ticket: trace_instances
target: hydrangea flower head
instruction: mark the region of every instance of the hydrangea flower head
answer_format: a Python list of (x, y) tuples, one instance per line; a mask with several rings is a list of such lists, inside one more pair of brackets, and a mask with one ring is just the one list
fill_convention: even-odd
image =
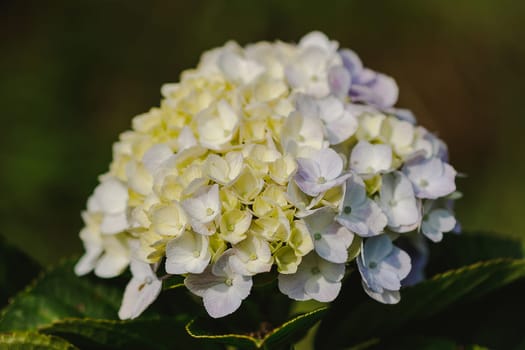
[(252, 290), (254, 275), (274, 274), (280, 292), (295, 300), (333, 301), (339, 293), (348, 266), (357, 265), (365, 292), (382, 303), (394, 303), (399, 300), (401, 287), (412, 266), (409, 255), (396, 245), (397, 236), (437, 242), (457, 225), (451, 204), (454, 197), (456, 172), (449, 162), (445, 143), (417, 124), (411, 111), (395, 107), (400, 90), (392, 77), (367, 68), (355, 53), (319, 32), (311, 32), (294, 44), (261, 42), (241, 47), (233, 41), (205, 53), (196, 68), (182, 72), (180, 82), (163, 85), (161, 105), (133, 118), (131, 130), (122, 133), (113, 148), (113, 159), (107, 173), (102, 176), (82, 215), (85, 225), (80, 234), (86, 251), (74, 270), (79, 276), (93, 271), (100, 278), (116, 277), (130, 265), (133, 276), (125, 291), (119, 316), (123, 319), (138, 317), (159, 295), (164, 281), (175, 275), (183, 276), (188, 290), (201, 298), (210, 317), (223, 317), (236, 311)]

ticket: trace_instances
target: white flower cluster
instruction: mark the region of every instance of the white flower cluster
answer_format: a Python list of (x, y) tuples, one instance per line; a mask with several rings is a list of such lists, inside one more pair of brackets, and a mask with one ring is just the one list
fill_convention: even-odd
[(339, 50), (338, 44), (319, 32), (312, 32), (295, 44), (262, 42), (242, 47), (233, 42), (205, 53), (196, 69), (183, 72), (179, 83), (163, 85), (161, 106), (133, 119), (132, 130), (123, 133), (113, 149), (114, 158), (108, 173), (103, 175), (83, 214), (85, 227), (80, 233), (86, 252), (76, 266), (76, 273), (81, 276), (93, 270), (97, 276), (108, 278), (119, 275), (130, 265), (133, 277), (126, 289), (119, 316), (123, 319), (138, 317), (161, 292), (163, 281), (173, 275), (182, 275), (187, 289), (202, 298), (207, 312), (213, 317), (222, 317), (235, 311), (250, 293), (253, 275), (271, 272), (278, 274), (278, 286), (281, 292), (296, 300), (332, 301), (339, 293), (346, 265), (356, 259), (365, 291), (373, 298), (386, 303), (398, 302), (401, 282), (411, 270), (410, 256), (393, 244), (396, 238), (410, 232), (421, 233), (433, 241), (441, 240), (443, 232), (452, 231), (456, 224), (450, 205), (455, 189), (455, 170), (448, 164), (446, 145), (424, 128), (416, 125), (410, 111), (393, 108), (399, 91), (392, 78), (364, 67), (356, 54), (349, 50)]

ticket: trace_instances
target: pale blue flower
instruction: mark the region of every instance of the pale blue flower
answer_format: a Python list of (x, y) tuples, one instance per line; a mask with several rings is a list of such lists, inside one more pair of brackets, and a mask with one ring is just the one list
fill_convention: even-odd
[(397, 303), (400, 299), (399, 290), (401, 286), (401, 282), (409, 273), (411, 269), (411, 262), (408, 254), (394, 245), (387, 235), (381, 235), (374, 237), (368, 238), (363, 245), (360, 256), (357, 259), (358, 268), (363, 279), (363, 286), (366, 293), (374, 299), (383, 303), (390, 304)]
[(319, 119), (323, 122), (324, 130), (324, 135), (331, 145), (338, 144), (345, 141), (353, 135), (357, 129), (358, 125), (358, 121), (354, 113), (346, 108), (341, 100), (333, 96), (329, 96), (319, 99), (314, 98), (310, 96), (301, 94), (297, 97), (296, 107), (302, 115), (307, 115)]
[(364, 237), (368, 237), (377, 235), (381, 233), (387, 224), (388, 220), (377, 203), (370, 199), (367, 195), (364, 182), (358, 175), (354, 175), (346, 181), (344, 198), (341, 204), (339, 213), (336, 218), (337, 221), (358, 235)]
[(343, 159), (332, 148), (326, 148), (315, 152), (308, 158), (297, 158), (298, 169), (294, 179), (299, 188), (305, 193), (311, 196), (316, 196), (334, 187), (342, 184), (351, 174), (342, 174), (343, 168)]
[(311, 253), (304, 257), (295, 274), (279, 274), (278, 279), (278, 286), (280, 291), (292, 299), (301, 301), (313, 299), (322, 302), (332, 302), (337, 296), (341, 288), (341, 281), (344, 275), (345, 267), (345, 263), (337, 264), (324, 260), (314, 253)]
[(365, 68), (356, 53), (347, 49), (338, 51), (343, 61), (344, 69), (340, 67), (330, 69), (328, 78), (332, 93), (339, 96), (343, 95), (345, 90), (354, 102), (361, 102), (375, 106), (381, 109), (391, 108), (397, 102), (399, 90), (395, 80), (388, 76)]
[(350, 88), (352, 82), (350, 74), (347, 69), (343, 66), (336, 66), (332, 67), (328, 73), (328, 85), (329, 83), (331, 93), (341, 99), (343, 99), (348, 95)]
[(398, 108), (390, 107), (392, 108), (386, 108), (381, 110), (384, 112), (395, 116), (400, 120), (408, 122), (412, 124), (416, 124), (416, 118), (412, 111), (408, 109), (402, 108)]
[(388, 227), (393, 231), (402, 233), (411, 231), (418, 227), (420, 223), (421, 217), (420, 209), (410, 181), (404, 174), (398, 171), (395, 171), (382, 176), (382, 183), (379, 197), (377, 200), (379, 205), (388, 218)]
[(223, 317), (234, 312), (240, 307), (241, 303), (250, 293), (253, 284), (251, 276), (244, 276), (234, 272), (231, 267), (229, 259), (234, 252), (230, 249), (221, 255), (214, 265), (208, 267), (200, 274), (189, 274), (185, 279), (184, 283), (189, 290), (196, 295), (202, 297), (205, 309), (211, 317), (216, 318)]
[(392, 164), (392, 150), (390, 146), (386, 144), (372, 144), (361, 139), (353, 148), (350, 157), (350, 168), (357, 173), (361, 175), (370, 175), (387, 172), (390, 168)]
[(330, 40), (323, 33), (317, 32), (312, 32), (303, 37), (300, 41), (298, 46), (299, 50), (285, 67), (284, 71), (287, 81), (294, 89), (319, 97), (326, 96), (330, 91), (327, 75), (331, 67), (341, 66), (341, 58), (337, 53), (338, 43)]
[(416, 158), (405, 164), (403, 168), (403, 173), (409, 178), (413, 185), (415, 193), (418, 198), (425, 198), (434, 199), (445, 196), (455, 191), (456, 188), (455, 181), (456, 172), (453, 167), (438, 158), (434, 157), (428, 159), (420, 158)]
[(417, 150), (414, 157), (418, 156), (422, 156), (425, 158), (429, 158), (436, 157), (440, 159), (444, 162), (448, 162), (449, 157), (447, 145), (440, 139), (432, 133), (425, 128), (421, 126), (417, 126), (415, 129), (415, 139), (413, 145), (414, 149)]
[(452, 231), (456, 226), (457, 222), (452, 212), (445, 208), (435, 207), (435, 201), (427, 201), (424, 206), (423, 213), (423, 218), (421, 226), (421, 232), (427, 237), (434, 242), (440, 242), (443, 237), (443, 233)]
[(351, 244), (355, 235), (335, 220), (336, 213), (332, 208), (324, 207), (315, 211), (310, 215), (303, 218), (309, 231), (313, 241), (315, 250), (319, 256), (328, 261), (335, 263), (345, 263), (347, 259), (348, 255), (347, 249)]

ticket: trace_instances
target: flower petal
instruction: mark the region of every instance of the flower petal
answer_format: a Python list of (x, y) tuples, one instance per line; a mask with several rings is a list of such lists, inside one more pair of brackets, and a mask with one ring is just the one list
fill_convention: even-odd
[(374, 174), (386, 171), (390, 169), (392, 162), (392, 152), (390, 146), (383, 144), (379, 144), (375, 145), (361, 139), (352, 150), (350, 158), (350, 168), (359, 174)]
[(121, 306), (119, 310), (118, 315), (121, 320), (136, 318), (142, 314), (146, 308), (154, 302), (162, 290), (162, 282), (158, 280), (153, 280), (148, 283), (143, 280), (133, 277), (126, 287)]
[(165, 268), (167, 273), (174, 274), (197, 273), (201, 273), (208, 265), (211, 258), (211, 254), (208, 249), (209, 241), (207, 236), (186, 231), (179, 237), (168, 242), (166, 246), (166, 257)]
[(329, 281), (322, 275), (318, 273), (317, 278), (312, 278), (308, 279), (304, 287), (305, 293), (313, 299), (322, 302), (330, 302), (334, 300), (338, 295), (340, 291), (341, 287), (341, 282), (335, 282)]
[(400, 300), (401, 299), (399, 291), (393, 291), (384, 289), (381, 293), (376, 292), (371, 289), (364, 283), (363, 282), (363, 287), (366, 293), (371, 297), (377, 301), (378, 301), (384, 304), (397, 304)]

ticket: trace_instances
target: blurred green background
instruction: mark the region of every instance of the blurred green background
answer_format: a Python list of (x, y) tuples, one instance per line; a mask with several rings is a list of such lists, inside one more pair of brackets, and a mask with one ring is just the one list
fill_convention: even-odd
[(358, 52), (367, 66), (388, 73), (397, 79), (401, 92), (399, 106), (412, 108), (423, 125), (439, 134), (449, 145), (453, 165), (469, 177), (457, 181), (465, 197), (457, 202), (457, 214), (465, 229), (525, 234), (524, 210), (525, 206), (525, 116), (523, 111), (525, 66), (525, 1), (476, 0), (462, 1), (308, 1), (304, 0), (284, 1), (117, 1), (111, 0), (45, 1), (23, 1), (5, 0), (0, 3), (0, 165), (0, 234), (45, 264), (83, 251), (78, 235), (81, 225), (80, 212), (97, 182), (97, 176), (105, 171), (111, 159), (111, 145), (122, 131), (130, 127), (131, 117), (159, 104), (161, 83), (177, 81), (181, 71), (196, 65), (202, 52), (233, 38), (242, 44), (262, 40), (296, 41), (305, 33), (317, 29)]

